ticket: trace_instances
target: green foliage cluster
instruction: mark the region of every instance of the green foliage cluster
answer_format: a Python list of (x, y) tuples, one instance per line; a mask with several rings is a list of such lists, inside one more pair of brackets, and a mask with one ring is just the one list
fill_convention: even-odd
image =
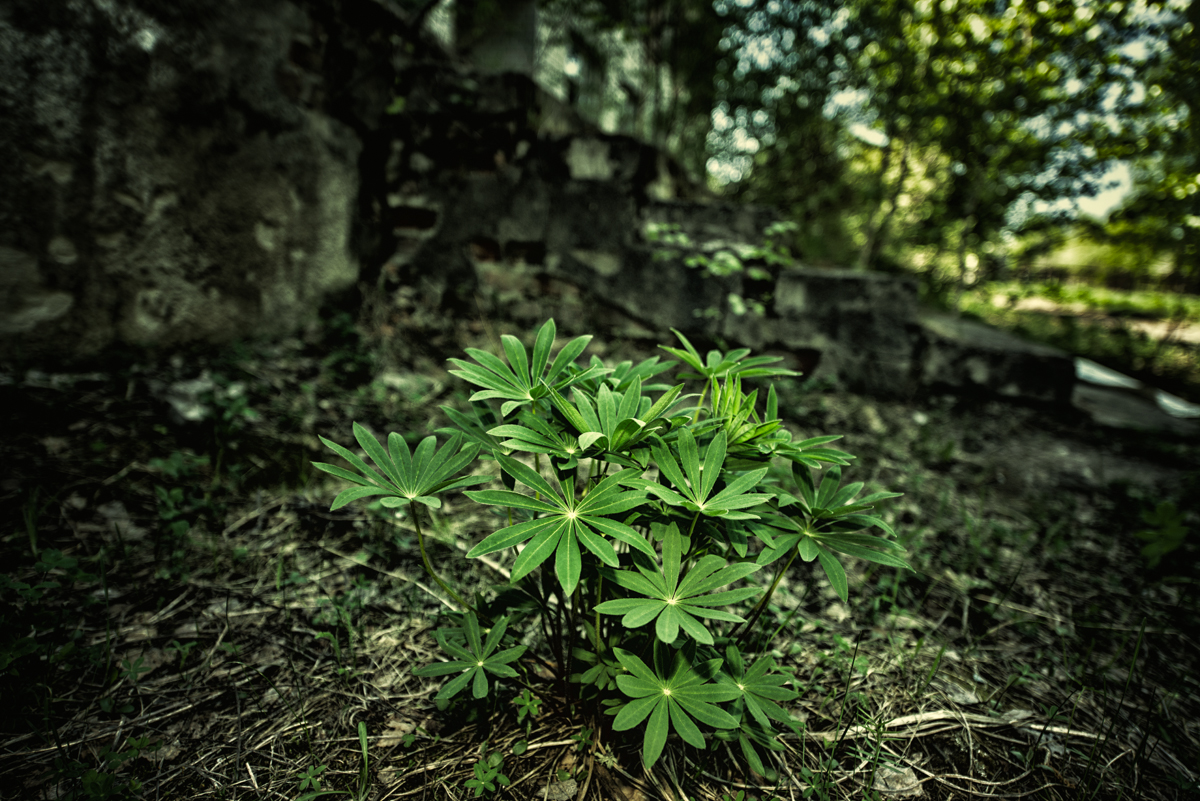
[(472, 791), (475, 798), (494, 795), (502, 787), (508, 786), (512, 781), (502, 772), (503, 766), (503, 755), (499, 752), (491, 752), (487, 757), (476, 762), (473, 767), (473, 778), (468, 779), (464, 784), (465, 788)]
[(1025, 298), (1040, 297), (1062, 304), (1077, 304), (1115, 316), (1138, 317), (1150, 319), (1175, 319), (1183, 321), (1200, 321), (1200, 297), (1155, 291), (1124, 291), (1090, 286), (1079, 283), (1034, 282), (1030, 283), (1008, 281), (1004, 282), (989, 282), (963, 296), (962, 305), (967, 311), (977, 305), (995, 305), (995, 297), (1002, 297), (1008, 305)]
[[(743, 274), (753, 281), (773, 282), (773, 274), (761, 264), (774, 267), (791, 265), (796, 262), (784, 240), (799, 228), (795, 222), (782, 221), (773, 223), (765, 230), (763, 244), (740, 253), (724, 246), (710, 253), (701, 248), (678, 224), (650, 222), (643, 229), (643, 238), (655, 246), (653, 256), (656, 261), (668, 261), (680, 258), (687, 267), (700, 270), (710, 277), (719, 278)], [(693, 314), (698, 317), (720, 317), (726, 311), (738, 316), (750, 313), (760, 317), (764, 316), (771, 293), (762, 293), (756, 297), (748, 297), (736, 292), (729, 292), (726, 298), (725, 308), (696, 309)]]
[[(862, 494), (863, 483), (843, 483), (841, 470), (853, 457), (830, 446), (837, 435), (796, 441), (783, 426), (773, 385), (761, 403), (758, 391), (744, 392), (743, 381), (793, 374), (745, 350), (701, 354), (677, 331), (682, 348), (664, 348), (685, 365), (678, 378), (703, 383), (699, 397), (660, 377), (679, 364), (653, 357), (638, 364), (575, 363), (591, 337), (574, 338), (551, 359), (557, 329), (552, 319), (540, 328), (531, 354), (515, 336), (502, 338), (505, 359), (469, 348), (471, 361), (452, 359), (455, 374), (477, 386), (472, 415), (448, 408), (451, 440), (439, 450), (430, 436), (411, 455), (403, 437), (392, 432), (386, 449), (364, 428), (355, 426), (357, 440), (378, 469), (332, 441), (324, 441), (355, 469), (317, 463), (316, 467), (356, 485), (338, 494), (332, 508), (376, 495), (392, 506), (438, 508), (438, 493), (495, 481), (500, 487), (465, 490), (472, 502), (494, 509), (501, 524), (471, 549), (468, 557), (515, 551), (509, 584), (494, 601), (469, 604), (449, 589), (425, 558), (426, 568), (463, 609), (435, 634), (449, 660), (417, 669), (417, 676), (451, 676), (436, 697), (447, 702), (469, 690), (473, 699), (499, 698), (499, 680), (516, 680), (532, 688), (534, 666), (552, 671), (569, 693), (612, 715), (614, 731), (642, 728), (643, 762), (656, 763), (672, 732), (697, 749), (722, 740), (736, 741), (752, 769), (771, 776), (763, 749), (777, 749), (777, 727), (795, 725), (780, 704), (795, 698), (790, 676), (766, 654), (772, 633), (760, 631), (761, 617), (785, 572), (796, 558), (819, 562), (838, 596), (848, 598), (848, 580), (839, 558), (844, 554), (904, 569), (903, 551), (874, 507), (895, 493)], [(462, 478), (458, 473), (481, 462), (491, 468)], [(783, 478), (772, 462), (791, 465)]]
[(366, 725), (361, 720), (357, 725), (357, 735), (361, 760), (356, 785), (354, 791), (323, 789), (322, 778), (328, 769), (328, 764), (311, 764), (297, 775), (298, 788), (303, 794), (297, 797), (296, 801), (313, 801), (318, 798), (333, 796), (347, 796), (358, 801), (363, 801), (370, 793), (370, 763)]
[(211, 510), (212, 505), (206, 497), (196, 492), (195, 487), (200, 472), (208, 467), (209, 459), (205, 456), (199, 457), (180, 451), (175, 451), (166, 458), (151, 458), (148, 465), (167, 483), (154, 485), (154, 490), (161, 527), (158, 535), (154, 540), (156, 561), (160, 564), (155, 577), (166, 578), (184, 573), (190, 540), (189, 534), (199, 515)]
[[(38, 640), (38, 632), (52, 631), (68, 624), (63, 615), (50, 611), (50, 600), (59, 600), (66, 595), (70, 587), (78, 583), (86, 585), (98, 583), (99, 577), (85, 568), (78, 559), (65, 555), (57, 549), (44, 549), (32, 567), (37, 577), (33, 582), (16, 580), (0, 574), (0, 633), (0, 687), (13, 678), (30, 682), (39, 669), (35, 662), (43, 647)], [(42, 654), (43, 665), (55, 666), (64, 661), (79, 657), (81, 653), (91, 654), (72, 638), (54, 653)]]
[[(975, 273), (987, 274), (1012, 242), (1011, 234), (1042, 221), (1053, 227), (1079, 215), (1070, 202), (1105, 190), (1105, 172), (1119, 161), (1132, 166), (1133, 191), (1103, 230), (1104, 239), (1173, 262), (1174, 273), (1194, 286), (1200, 278), (1200, 160), (1196, 122), (1200, 54), (1200, 5), (1153, 2), (1136, 6), (1115, 0), (1076, 4), (997, 3), (975, 0), (899, 2), (870, 0), (807, 2), (751, 0), (724, 4), (728, 22), (708, 154), (741, 198), (779, 206), (801, 225), (806, 259), (830, 255), (835, 262), (878, 268), (898, 263), (971, 281)], [(823, 254), (821, 241), (838, 243), (841, 252)]]

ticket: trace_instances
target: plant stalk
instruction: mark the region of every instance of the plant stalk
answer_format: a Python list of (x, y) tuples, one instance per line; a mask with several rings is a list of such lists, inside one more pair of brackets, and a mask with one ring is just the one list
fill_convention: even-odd
[[(601, 622), (601, 617), (599, 612), (595, 610), (594, 617), (594, 622), (595, 644), (598, 658), (603, 646), (600, 628)], [(603, 575), (597, 577), (597, 582), (595, 590), (595, 600), (594, 607), (598, 607), (602, 600)]]
[(743, 642), (748, 633), (755, 625), (765, 610), (783, 575), (791, 565), (798, 554), (798, 548), (793, 548), (787, 561), (776, 573), (768, 590), (755, 606), (750, 617), (747, 621), (743, 630), (739, 636), (739, 643)]
[[(696, 410), (693, 417), (692, 422), (693, 425), (697, 423), (702, 406), (709, 388), (709, 383), (705, 382), (699, 399), (697, 403)], [(715, 378), (711, 379), (715, 384)]]
[(448, 594), (464, 611), (474, 611), (472, 607), (467, 603), (452, 589), (448, 586), (434, 570), (427, 554), (423, 532), (420, 525), (418, 511), (414, 503), (409, 502), (410, 514), (417, 534), (420, 552), (426, 572), (444, 592)]

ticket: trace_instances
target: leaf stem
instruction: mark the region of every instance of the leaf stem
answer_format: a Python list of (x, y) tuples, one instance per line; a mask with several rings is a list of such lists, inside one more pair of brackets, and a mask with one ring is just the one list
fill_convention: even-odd
[[(702, 406), (709, 388), (709, 382), (706, 381), (704, 385), (699, 399), (696, 408), (692, 421), (693, 425), (697, 423)], [(710, 378), (710, 381), (715, 382), (715, 378)]]
[[(540, 455), (536, 451), (533, 455), (534, 465), (534, 470), (540, 475), (541, 471), (540, 466)], [(535, 490), (534, 496), (537, 500), (541, 500), (541, 495), (540, 491)]]
[(798, 553), (798, 548), (793, 547), (791, 554), (785, 564), (777, 570), (769, 589), (755, 606), (738, 639), (739, 643), (743, 642), (750, 631), (755, 625), (765, 610), (784, 574), (794, 561)]
[(434, 570), (427, 554), (424, 535), (419, 522), (418, 510), (415, 503), (410, 502), (409, 506), (411, 518), (417, 533), (420, 552), (426, 572), (438, 585), (445, 592), (464, 610), (474, 611), (472, 607), (467, 603), (452, 589), (448, 586)]
[(588, 471), (587, 479), (585, 483), (583, 495), (586, 498), (587, 493), (596, 477), (597, 467), (600, 460), (597, 458), (593, 457), (589, 466)]
[[(596, 652), (598, 659), (602, 648), (602, 640), (600, 628), (601, 622), (601, 617), (599, 611), (595, 611), (594, 616), (594, 628)], [(594, 608), (597, 608), (602, 601), (603, 575), (597, 576), (595, 588), (595, 599)]]

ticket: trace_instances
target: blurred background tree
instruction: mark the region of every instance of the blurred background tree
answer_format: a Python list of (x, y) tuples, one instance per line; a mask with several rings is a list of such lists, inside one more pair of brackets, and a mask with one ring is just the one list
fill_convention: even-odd
[[(1183, 41), (1181, 11), (1164, 6), (1113, 2), (996, 2), (992, 0), (893, 0), (829, 3), (760, 1), (730, 5), (729, 91), (720, 96), (738, 118), (760, 123), (750, 136), (761, 145), (751, 158), (728, 158), (730, 187), (741, 195), (791, 208), (790, 170), (780, 168), (793, 146), (812, 153), (814, 129), (823, 130), (841, 169), (826, 170), (826, 181), (851, 181), (851, 187), (808, 195), (839, 199), (830, 210), (846, 228), (837, 262), (865, 267), (913, 266), (971, 283), (1003, 273), (1006, 250), (1026, 227), (1065, 222), (1077, 215), (1071, 200), (1098, 195), (1115, 160), (1134, 161), (1154, 156), (1144, 127), (1187, 129), (1190, 117), (1177, 111), (1192, 74), (1179, 58)], [(1145, 85), (1151, 67), (1178, 77), (1177, 85), (1154, 90)], [(808, 110), (808, 125), (788, 125), (796, 107)], [(1146, 103), (1152, 91), (1159, 99), (1152, 110)]]
[(1165, 47), (1155, 50), (1145, 64), (1136, 105), (1140, 114), (1131, 117), (1132, 136), (1114, 137), (1108, 148), (1111, 157), (1129, 159), (1133, 165), (1133, 189), (1123, 205), (1112, 215), (1103, 231), (1102, 237), (1123, 250), (1140, 256), (1139, 265), (1142, 269), (1154, 263), (1154, 256), (1166, 258), (1168, 270), (1165, 282), (1172, 289), (1194, 293), (1200, 292), (1200, 130), (1195, 122), (1200, 111), (1200, 4), (1193, 0), (1185, 10), (1175, 16), (1165, 36)]
[[(1101, 0), (847, 0), (548, 0), (543, 5), (538, 79), (607, 131), (633, 134), (666, 149), (712, 189), (743, 200), (773, 204), (799, 225), (798, 250), (809, 261), (867, 268), (915, 268), (959, 287), (1002, 275), (1017, 256), (1031, 257), (1070, 238), (1036, 235), (1050, 227), (1103, 242), (1148, 265), (1169, 252), (1175, 285), (1195, 285), (1197, 139), (1193, 123), (1198, 83), (1196, 3)], [(1135, 176), (1135, 186), (1108, 226), (1098, 226), (1079, 213), (1076, 202), (1107, 191), (1115, 170)]]

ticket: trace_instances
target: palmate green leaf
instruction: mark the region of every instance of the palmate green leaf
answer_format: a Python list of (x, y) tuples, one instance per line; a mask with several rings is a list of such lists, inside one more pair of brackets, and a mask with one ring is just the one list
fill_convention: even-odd
[[(811, 521), (810, 527), (816, 536), (835, 537), (873, 527), (879, 528), (890, 536), (895, 536), (891, 527), (878, 516), (864, 513), (871, 511), (878, 501), (899, 497), (902, 493), (876, 492), (856, 501), (854, 499), (864, 486), (862, 482), (856, 482), (840, 488), (841, 467), (830, 468), (823, 477), (819, 488), (814, 484), (811, 473), (806, 467), (795, 465), (793, 471), (801, 496), (797, 497), (778, 492), (779, 504), (781, 509), (796, 503)], [(885, 541), (872, 542), (869, 538), (856, 544), (902, 551), (899, 547)], [(796, 524), (796, 530), (803, 530), (804, 526)], [(846, 542), (855, 543), (853, 538)]]
[(835, 466), (826, 470), (818, 487), (813, 503), (814, 513), (818, 510), (831, 508), (833, 499), (838, 490), (841, 479), (841, 466)]
[(650, 769), (660, 757), (669, 733), (672, 728), (688, 743), (698, 748), (706, 746), (704, 736), (695, 720), (716, 729), (734, 729), (737, 725), (736, 719), (716, 704), (731, 701), (739, 694), (736, 689), (712, 683), (705, 675), (711, 675), (712, 665), (693, 666), (694, 652), (682, 649), (676, 653), (670, 670), (663, 675), (648, 667), (638, 656), (617, 647), (613, 653), (630, 675), (617, 675), (617, 685), (625, 695), (632, 699), (621, 708), (612, 724), (615, 731), (628, 731), (647, 719), (643, 742), (643, 764)]
[(740, 651), (732, 644), (727, 647), (723, 671), (718, 677), (718, 681), (731, 683), (739, 692), (739, 704), (768, 732), (774, 734), (771, 720), (791, 725), (791, 717), (779, 706), (779, 702), (794, 700), (799, 694), (784, 686), (791, 679), (790, 675), (777, 673), (774, 659), (768, 655), (762, 656), (746, 669)]
[(585, 379), (577, 382), (572, 382), (571, 386), (580, 388), (594, 399), (601, 384), (607, 384), (615, 393), (624, 394), (635, 379), (640, 380), (643, 384), (643, 391), (652, 392), (664, 392), (670, 389), (669, 385), (662, 383), (646, 383), (654, 377), (674, 367), (677, 363), (673, 361), (660, 362), (659, 356), (649, 358), (634, 366), (631, 361), (625, 361), (608, 368), (598, 356), (593, 355), (587, 368), (583, 368), (576, 364), (571, 364), (567, 370), (579, 372), (592, 371), (592, 375)]
[[(776, 537), (772, 546), (764, 548), (755, 560), (761, 567), (770, 564), (795, 548), (802, 559), (809, 562), (818, 558), (832, 586), (844, 602), (848, 597), (848, 583), (845, 572), (835, 552), (900, 569), (913, 569), (901, 556), (906, 552), (900, 544), (888, 539), (855, 531), (833, 531), (813, 527), (809, 524), (780, 516), (770, 518), (777, 526), (793, 529), (788, 533)], [(865, 525), (887, 526), (883, 521), (873, 516), (856, 515), (851, 516)], [(835, 525), (841, 525), (845, 519), (836, 519)]]
[(683, 386), (679, 385), (668, 390), (653, 404), (643, 395), (640, 379), (635, 378), (623, 393), (616, 393), (605, 384), (601, 384), (593, 400), (577, 386), (572, 393), (573, 402), (569, 402), (555, 390), (550, 393), (550, 400), (566, 421), (577, 432), (580, 449), (604, 451), (616, 454), (627, 453), (651, 436), (671, 426), (669, 414), (677, 402)]
[(452, 435), (461, 434), (469, 441), (479, 445), (481, 453), (487, 455), (496, 450), (507, 451), (500, 443), (498, 439), (487, 434), (487, 430), (495, 425), (494, 414), (485, 404), (471, 404), (471, 414), (466, 414), (449, 406), (443, 405), (439, 407), (457, 427), (446, 427), (438, 429), (436, 433)]
[(523, 415), (520, 425), (511, 424), (494, 427), (487, 432), (489, 436), (508, 438), (499, 443), (501, 448), (514, 451), (546, 454), (562, 460), (577, 459), (583, 449), (576, 438), (551, 426), (540, 418), (533, 415)]
[(444, 631), (440, 629), (434, 633), (442, 650), (454, 658), (446, 662), (436, 663), (418, 668), (413, 671), (415, 676), (430, 677), (459, 674), (442, 688), (434, 699), (445, 700), (453, 697), (471, 683), (473, 697), (477, 699), (485, 697), (489, 690), (487, 674), (505, 678), (514, 678), (519, 674), (508, 664), (519, 658), (526, 650), (525, 646), (519, 645), (497, 652), (507, 628), (508, 618), (502, 617), (498, 619), (484, 641), (475, 612), (466, 612), (463, 621), (463, 631), (466, 642), (465, 648), (447, 639)]
[(793, 448), (791, 433), (783, 428), (783, 421), (778, 418), (778, 400), (773, 383), (769, 388), (766, 415), (760, 418), (756, 408), (758, 394), (756, 390), (748, 395), (741, 393), (741, 377), (727, 378), (725, 383), (712, 382), (714, 416), (728, 436), (729, 455), (726, 470), (741, 471), (757, 469), (776, 455), (783, 455)]
[[(755, 406), (757, 399), (757, 390), (747, 395), (741, 391), (741, 377), (729, 376), (723, 382), (713, 379), (712, 384), (712, 395), (713, 417), (720, 419), (731, 444), (737, 444), (750, 437), (759, 424)], [(773, 422), (768, 428), (772, 431), (780, 426)]]
[(817, 546), (817, 556), (823, 569), (827, 576), (831, 586), (839, 598), (845, 603), (848, 599), (848, 580), (844, 569), (835, 556), (827, 548)]
[(696, 349), (684, 335), (673, 327), (672, 331), (684, 346), (686, 350), (664, 346), (658, 347), (679, 358), (696, 372), (694, 376), (690, 374), (681, 375), (681, 377), (688, 378), (694, 377), (699, 378), (706, 377), (701, 374), (705, 367), (705, 363)]
[(578, 337), (563, 347), (547, 371), (547, 365), (556, 334), (556, 326), (553, 319), (548, 319), (539, 330), (536, 338), (532, 360), (519, 339), (510, 335), (502, 335), (501, 344), (508, 363), (495, 355), (479, 349), (469, 348), (465, 351), (476, 363), (453, 358), (448, 361), (456, 368), (448, 372), (484, 389), (474, 393), (469, 400), (476, 401), (497, 399), (504, 401), (501, 406), (501, 417), (506, 416), (515, 409), (532, 403), (546, 395), (550, 388), (562, 389), (571, 384), (604, 373), (602, 369), (588, 370), (572, 375), (567, 369), (582, 352), (591, 339), (591, 335)]
[[(773, 729), (767, 730), (754, 717), (745, 715), (740, 700), (732, 707), (735, 717), (740, 716), (738, 729), (732, 731), (720, 729), (715, 735), (721, 740), (737, 740), (743, 757), (750, 768), (769, 781), (777, 781), (778, 773), (769, 762), (763, 760), (761, 751), (784, 751), (785, 747), (776, 739), (777, 733)], [(795, 723), (789, 726), (795, 730)]]
[(801, 452), (795, 452), (785, 447), (778, 450), (780, 455), (806, 467), (819, 469), (826, 464), (848, 465), (854, 457), (847, 453), (836, 449), (816, 448), (808, 449)]
[[(877, 501), (901, 496), (899, 493), (877, 492), (856, 501), (854, 499), (865, 485), (860, 481), (841, 487), (840, 482), (842, 477), (840, 465), (825, 470), (819, 486), (815, 483), (810, 468), (799, 464), (793, 464), (793, 474), (800, 496), (792, 496), (785, 493), (777, 493), (780, 509), (795, 504), (815, 520), (836, 520), (861, 522), (857, 529), (877, 526), (891, 534), (891, 528), (878, 518), (861, 514), (871, 510)], [(843, 526), (842, 530), (858, 530)]]
[(794, 548), (806, 562), (818, 559), (834, 590), (844, 602), (848, 597), (848, 580), (835, 552), (896, 568), (912, 569), (903, 558), (904, 548), (893, 540), (864, 532), (876, 527), (889, 537), (895, 536), (890, 526), (879, 516), (868, 513), (877, 501), (898, 497), (899, 493), (877, 492), (855, 501), (864, 486), (860, 481), (841, 487), (841, 466), (828, 468), (817, 486), (809, 467), (795, 463), (793, 471), (799, 493), (798, 497), (781, 492), (777, 494), (779, 514), (766, 514), (765, 523), (785, 532), (760, 552), (756, 560), (759, 565), (770, 564)]
[(635, 365), (630, 361), (621, 362), (614, 367), (612, 371), (605, 379), (616, 392), (623, 392), (636, 380), (643, 383), (643, 389), (647, 391), (665, 391), (669, 389), (669, 385), (663, 384), (644, 384), (651, 378), (674, 367), (678, 363), (671, 361), (660, 362), (659, 356), (650, 357)]
[(320, 441), (356, 468), (357, 474), (340, 467), (318, 462), (312, 463), (318, 469), (359, 485), (341, 492), (335, 499), (330, 509), (337, 509), (355, 500), (384, 494), (383, 505), (393, 507), (402, 506), (414, 501), (436, 507), (441, 502), (433, 496), (442, 492), (491, 480), (481, 476), (452, 477), (474, 461), (480, 448), (475, 442), (460, 448), (463, 435), (457, 434), (439, 450), (434, 435), (424, 438), (413, 455), (403, 437), (393, 432), (388, 436), (388, 451), (363, 427), (355, 422), (353, 429), (356, 439), (379, 469), (372, 469), (360, 458), (345, 448), (322, 437)]
[(344, 447), (324, 438), (319, 436), (321, 442), (352, 465), (358, 472), (357, 474), (340, 467), (318, 462), (312, 463), (316, 468), (335, 476), (364, 486), (393, 487), (392, 483), (369, 466), (359, 457)]
[(693, 640), (710, 645), (714, 642), (712, 634), (699, 618), (743, 623), (743, 618), (733, 613), (710, 607), (725, 606), (745, 600), (759, 592), (756, 587), (712, 592), (717, 588), (733, 583), (756, 571), (759, 566), (752, 563), (727, 564), (721, 556), (709, 555), (699, 559), (681, 579), (682, 536), (677, 525), (671, 523), (663, 540), (663, 555), (661, 565), (645, 560), (635, 560), (636, 570), (605, 570), (604, 575), (626, 589), (643, 597), (611, 599), (596, 606), (595, 611), (608, 615), (623, 615), (622, 624), (629, 629), (637, 629), (654, 621), (657, 640), (669, 644), (676, 640), (681, 629)]
[(367, 487), (360, 486), (348, 488), (339, 493), (335, 498), (330, 507), (330, 511), (334, 511), (354, 501), (359, 500), (365, 497), (390, 494), (393, 490), (387, 488), (377, 487)]
[(750, 350), (745, 348), (733, 350), (726, 354), (713, 350), (708, 353), (706, 359), (702, 360), (699, 353), (689, 340), (680, 332), (672, 327), (672, 331), (684, 346), (684, 349), (662, 346), (660, 348), (679, 358), (696, 372), (690, 373), (681, 373), (679, 377), (686, 379), (720, 379), (728, 376), (757, 377), (792, 376), (800, 375), (796, 371), (765, 366), (781, 361), (782, 357), (763, 356), (748, 358)]
[(604, 479), (581, 500), (576, 500), (573, 480), (567, 480), (557, 488), (531, 468), (515, 459), (496, 453), (495, 457), (505, 471), (518, 481), (541, 495), (540, 499), (509, 490), (470, 491), (466, 494), (478, 503), (527, 509), (544, 516), (496, 531), (478, 544), (468, 553), (468, 557), (477, 557), (512, 547), (529, 541), (512, 566), (511, 581), (518, 581), (555, 554), (555, 572), (565, 594), (570, 595), (578, 584), (582, 570), (581, 545), (606, 565), (616, 566), (620, 561), (608, 537), (625, 543), (647, 555), (653, 555), (654, 551), (634, 529), (608, 516), (627, 513), (646, 502), (643, 494), (626, 488), (631, 471), (622, 471)]
[(680, 458), (678, 462), (662, 440), (651, 449), (660, 472), (675, 486), (673, 490), (653, 481), (638, 479), (631, 481), (630, 485), (649, 492), (668, 504), (711, 517), (723, 517), (730, 520), (743, 520), (756, 519), (759, 515), (738, 510), (759, 506), (772, 498), (774, 493), (752, 493), (769, 469), (763, 468), (740, 475), (714, 496), (709, 497), (725, 463), (727, 435), (723, 430), (718, 433), (706, 450), (703, 467), (700, 462), (698, 447), (690, 431), (685, 428), (680, 430), (676, 440)]
[(761, 550), (755, 562), (761, 566), (770, 564), (797, 547), (801, 548), (800, 554), (807, 562), (816, 558), (818, 545), (853, 557), (900, 569), (913, 569), (901, 556), (907, 551), (901, 545), (887, 538), (862, 533), (862, 529), (870, 525), (886, 527), (885, 523), (875, 516), (853, 516), (859, 520), (852, 531), (833, 531), (821, 529), (802, 528), (793, 519), (778, 517), (771, 518), (778, 526), (790, 529), (789, 533), (776, 537), (771, 545)]
[(794, 462), (794, 470), (805, 468), (819, 469), (826, 463), (846, 466), (856, 457), (841, 450), (823, 447), (824, 445), (842, 438), (841, 435), (827, 435), (807, 439), (797, 443), (790, 443), (778, 446), (775, 451), (780, 455)]

